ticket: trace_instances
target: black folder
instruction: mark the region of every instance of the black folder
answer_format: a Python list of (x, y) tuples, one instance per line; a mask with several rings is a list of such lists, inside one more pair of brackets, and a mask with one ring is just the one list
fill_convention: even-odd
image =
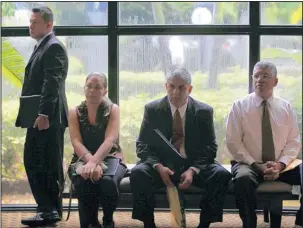
[(120, 159), (118, 158), (112, 157), (108, 157), (104, 159), (104, 162), (107, 167), (107, 170), (102, 174), (105, 176), (114, 176), (116, 174), (118, 167), (120, 163)]
[(159, 129), (154, 129), (155, 135), (156, 135), (155, 140), (155, 141), (162, 149), (159, 151), (158, 156), (163, 164), (169, 168), (174, 171), (174, 173), (170, 178), (172, 182), (176, 185), (180, 182), (180, 178), (184, 168), (186, 158), (176, 150), (176, 149), (167, 139), (162, 133)]
[(20, 99), (20, 111), (19, 116), (20, 126), (23, 128), (28, 128), (33, 127), (34, 124), (37, 117), (38, 117), (38, 113), (41, 96), (42, 95), (31, 95), (29, 96), (21, 96)]
[(167, 139), (162, 133), (159, 129), (154, 129), (154, 131), (156, 134), (155, 141), (156, 139), (155, 143), (157, 143), (165, 152), (166, 157), (173, 162), (183, 162), (186, 158), (176, 150), (176, 149)]

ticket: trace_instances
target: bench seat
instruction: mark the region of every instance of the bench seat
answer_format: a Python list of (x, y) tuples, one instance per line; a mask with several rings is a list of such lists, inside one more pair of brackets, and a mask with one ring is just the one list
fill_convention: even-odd
[[(293, 188), (293, 186), (283, 182), (277, 181), (265, 181), (259, 185), (258, 190), (257, 188), (257, 193), (279, 193), (292, 194)], [(131, 193), (129, 177), (124, 177), (126, 178), (123, 178), (120, 184), (120, 193)], [(193, 186), (186, 190), (186, 193), (197, 193), (201, 192), (201, 189)], [(228, 193), (232, 194), (234, 193), (232, 180), (231, 182), (230, 180), (228, 188)], [(165, 188), (160, 188), (162, 189), (157, 189), (156, 188), (155, 193), (165, 193)], [(230, 172), (231, 172), (231, 165), (224, 165), (222, 166)], [(134, 166), (134, 164), (128, 164), (127, 166), (130, 171)]]
[[(277, 181), (265, 181), (258, 186), (257, 193), (257, 209), (263, 210), (264, 214), (264, 221), (268, 223), (271, 217), (271, 228), (274, 222), (274, 227), (279, 227), (277, 224), (281, 223), (283, 200), (299, 200), (299, 195), (293, 191), (293, 186), (283, 182)], [(119, 189), (120, 193), (118, 208), (123, 208), (132, 209), (132, 196), (129, 177), (124, 177), (120, 183)], [(202, 194), (201, 193), (202, 189), (193, 186), (186, 190), (184, 196), (185, 200), (185, 209), (199, 209), (199, 202)], [(161, 209), (168, 209), (169, 207), (168, 201), (166, 196), (166, 192), (165, 188), (155, 189), (156, 208)], [(236, 209), (234, 192), (233, 188), (233, 184), (232, 179), (229, 183), (227, 196), (225, 198), (224, 209)], [(69, 198), (70, 194), (66, 192), (63, 194), (63, 198)], [(223, 165), (230, 173), (231, 166), (229, 165)], [(131, 164), (127, 164), (129, 171), (135, 165)], [(72, 194), (72, 198), (76, 198), (76, 196), (73, 190)]]
[[(261, 183), (257, 190), (258, 193), (285, 193), (292, 194), (292, 186), (286, 183), (278, 181), (267, 181), (262, 183)], [(126, 178), (123, 178), (120, 184), (120, 193), (129, 193), (131, 192), (130, 183), (129, 177), (124, 177)], [(193, 186), (184, 192), (191, 194), (189, 193), (196, 193), (196, 194), (201, 192), (201, 189)], [(232, 194), (234, 192), (233, 189), (233, 185), (231, 180), (229, 183), (228, 189), (228, 193)], [(155, 189), (155, 193), (165, 193), (165, 188)]]

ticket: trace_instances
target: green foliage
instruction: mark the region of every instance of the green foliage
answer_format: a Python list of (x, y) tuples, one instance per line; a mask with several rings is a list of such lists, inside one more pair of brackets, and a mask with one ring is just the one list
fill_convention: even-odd
[(285, 50), (281, 49), (273, 48), (266, 48), (262, 50), (261, 51), (260, 55), (261, 53), (262, 58), (266, 58), (268, 59), (273, 58), (271, 59), (278, 58), (288, 58), (293, 59), (299, 64), (303, 63), (302, 62), (302, 52), (300, 52), (290, 53)]
[(132, 2), (131, 4), (128, 2), (121, 2), (119, 3), (120, 13), (120, 20), (121, 24), (153, 24), (154, 19), (153, 18), (153, 14), (151, 2)]
[(301, 22), (302, 25), (302, 2), (265, 2), (267, 3), (263, 3), (263, 7), (266, 20), (267, 24), (298, 24)]
[(216, 23), (221, 24), (223, 24), (224, 20), (224, 19), (228, 18), (228, 21), (232, 23), (229, 24), (233, 24), (238, 23), (238, 13), (237, 15), (238, 7), (238, 3), (240, 2), (219, 2), (217, 5), (217, 19)]
[(23, 58), (15, 48), (13, 47), (8, 38), (2, 38), (2, 75), (10, 80), (14, 85), (18, 87), (22, 86), (24, 69), (25, 67), (25, 63)]
[(3, 2), (1, 3), (2, 7), (2, 17), (9, 16), (14, 16), (15, 8), (15, 3), (13, 2)]
[(17, 179), (21, 179), (25, 178), (24, 166), (22, 161), (23, 157), (23, 148), (25, 137), (25, 131), (20, 129), (17, 130), (15, 126), (16, 113), (18, 112), (19, 102), (16, 98), (11, 100), (5, 101), (2, 102), (2, 177), (5, 179), (10, 179), (12, 180)]
[(55, 18), (54, 23), (61, 26), (64, 25), (72, 26), (83, 25), (88, 25), (88, 19), (86, 15), (85, 8), (85, 2), (47, 2), (47, 6), (51, 8), (54, 14)]
[(69, 56), (69, 68), (68, 73), (71, 75), (79, 74), (83, 74), (85, 70), (84, 71), (84, 66), (83, 64), (77, 57), (73, 56)]

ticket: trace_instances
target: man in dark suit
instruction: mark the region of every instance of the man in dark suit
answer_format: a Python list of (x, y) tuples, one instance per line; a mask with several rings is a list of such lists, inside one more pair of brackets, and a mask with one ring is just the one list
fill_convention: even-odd
[(157, 127), (164, 135), (186, 159), (181, 168), (180, 180), (178, 187), (183, 190), (188, 189), (191, 185), (195, 185), (205, 190), (202, 196), (200, 204), (201, 211), (199, 228), (209, 227), (210, 223), (222, 221), (224, 197), (231, 175), (227, 170), (215, 161), (217, 147), (213, 122), (213, 109), (208, 105), (198, 101), (189, 96), (192, 90), (191, 79), (190, 73), (184, 68), (174, 70), (169, 74), (165, 85), (167, 94), (164, 98), (154, 101), (146, 105), (143, 119), (137, 144), (137, 156), (141, 159), (138, 163), (131, 171), (130, 179), (133, 196), (133, 218), (143, 221), (145, 228), (155, 228), (153, 211), (154, 213), (155, 201), (152, 188), (156, 188), (173, 185), (171, 177), (175, 173), (166, 166), (166, 161), (160, 158), (159, 154), (167, 153), (158, 145), (152, 144), (151, 132)]
[[(49, 225), (59, 221), (62, 215), (62, 200), (59, 196), (60, 189), (63, 185), (63, 154), (64, 132), (67, 125), (67, 118), (68, 110), (65, 92), (65, 81), (67, 76), (68, 66), (68, 58), (66, 50), (62, 43), (57, 39), (53, 33), (53, 12), (47, 7), (32, 8), (29, 31), (31, 37), (37, 41), (34, 51), (30, 58), (25, 70), (24, 83), (22, 89), (21, 96), (41, 95), (38, 114), (32, 128), (27, 128), (26, 140), (24, 147), (24, 163), (30, 186), (37, 205), (37, 215), (31, 218), (22, 219), (21, 224), (32, 226), (41, 225)], [(16, 122), (16, 127), (23, 127), (20, 117), (24, 110), (19, 109), (19, 111)]]

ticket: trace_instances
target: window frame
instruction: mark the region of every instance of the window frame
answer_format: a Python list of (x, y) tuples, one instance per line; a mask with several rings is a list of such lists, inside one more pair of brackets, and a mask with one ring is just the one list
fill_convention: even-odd
[[(108, 2), (108, 25), (92, 26), (54, 26), (54, 31), (57, 36), (95, 36), (106, 35), (108, 38), (108, 80), (109, 96), (112, 101), (119, 104), (119, 36), (122, 35), (249, 35), (249, 71), (247, 77), (249, 83), (247, 90), (248, 93), (253, 92), (251, 75), (253, 71), (253, 67), (260, 59), (260, 40), (262, 35), (285, 35), (302, 36), (302, 25), (292, 26), (294, 25), (261, 25), (260, 22), (261, 21), (260, 2), (249, 2), (249, 25), (150, 25), (146, 26), (140, 25), (119, 25), (119, 2)], [(29, 36), (27, 25), (20, 27), (1, 27), (1, 31), (2, 37), (25, 37)], [(2, 205), (1, 209), (5, 211), (28, 210), (33, 210), (34, 205)]]

